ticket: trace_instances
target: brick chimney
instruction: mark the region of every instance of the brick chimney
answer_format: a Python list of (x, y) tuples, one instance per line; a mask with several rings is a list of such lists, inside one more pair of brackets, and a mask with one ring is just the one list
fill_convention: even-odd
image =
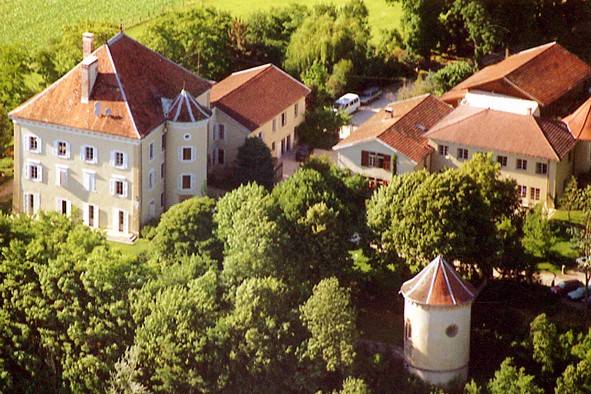
[(95, 82), (97, 77), (98, 71), (98, 61), (97, 57), (93, 55), (88, 55), (90, 56), (85, 57), (81, 65), (81, 103), (88, 103)]
[(82, 41), (83, 59), (84, 59), (90, 55), (94, 50), (94, 34), (90, 32), (84, 32), (82, 36)]

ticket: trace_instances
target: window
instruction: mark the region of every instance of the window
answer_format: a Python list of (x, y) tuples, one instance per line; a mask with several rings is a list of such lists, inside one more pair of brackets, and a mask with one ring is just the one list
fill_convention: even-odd
[(291, 150), (291, 135), (288, 135), (286, 138), (286, 150), (289, 151)]
[(283, 112), (281, 115), (281, 127), (284, 127), (287, 123), (287, 116), (286, 112)]
[(217, 156), (218, 160), (218, 164), (223, 165), (224, 165), (225, 157), (225, 153), (224, 149), (218, 149), (218, 153)]
[(391, 156), (374, 152), (362, 151), (361, 154), (362, 155), (361, 160), (361, 166), (367, 167), (382, 168), (388, 171), (391, 169)]
[(276, 131), (276, 119), (273, 119), (272, 122), (272, 131)]
[(507, 165), (507, 156), (504, 156), (500, 155), (498, 156), (497, 157), (497, 161), (500, 165), (502, 167), (506, 167)]
[(446, 145), (439, 145), (438, 148), (439, 155), (443, 156), (447, 156), (448, 154), (448, 148), (450, 148)]
[(299, 114), (299, 104), (297, 103), (295, 104), (294, 105), (294, 117), (297, 117)]
[(258, 133), (258, 138), (262, 140), (263, 140), (263, 133), (261, 132)]
[(536, 200), (536, 201), (540, 200), (540, 190), (539, 188), (535, 188), (531, 187), (530, 190), (530, 197), (532, 200)]
[(458, 148), (457, 151), (457, 158), (460, 160), (467, 160), (468, 158), (468, 150), (463, 148)]
[(70, 149), (69, 144), (65, 141), (56, 141), (54, 147), (56, 156), (61, 157), (59, 158), (69, 159), (70, 155)]
[(154, 188), (154, 184), (155, 172), (153, 169), (150, 169), (148, 175), (148, 189), (151, 190)]
[(152, 143), (150, 143), (148, 149), (148, 153), (149, 159), (150, 161), (154, 159), (154, 144)]
[(98, 206), (91, 204), (89, 204), (85, 203), (84, 205), (83, 222), (88, 226), (94, 228), (98, 228), (99, 222), (99, 211)]
[(451, 324), (446, 328), (445, 332), (448, 337), (452, 338), (456, 336), (458, 332), (458, 326), (455, 324)]
[(61, 187), (65, 187), (67, 186), (68, 176), (68, 168), (63, 166), (56, 166), (56, 185)]
[(161, 139), (162, 152), (163, 151), (165, 151), (166, 147), (166, 134), (162, 134)]
[(36, 153), (41, 153), (41, 139), (38, 137), (33, 135), (29, 135), (26, 140), (26, 146), (28, 151)]
[(35, 182), (42, 182), (43, 176), (43, 170), (41, 165), (40, 162), (34, 161), (29, 161), (27, 164), (25, 178)]
[(86, 162), (91, 163), (97, 163), (97, 155), (98, 157), (96, 150), (93, 146), (86, 145), (81, 148), (81, 159)]
[(521, 198), (526, 198), (527, 196), (527, 187), (522, 185), (518, 185), (518, 193)]
[(281, 154), (282, 156), (285, 152), (285, 139), (282, 139), (281, 142)]
[(116, 168), (122, 169), (126, 169), (127, 167), (127, 156), (124, 152), (118, 151), (112, 151), (111, 154), (111, 165)]
[(412, 330), (411, 323), (409, 319), (408, 318), (405, 322), (405, 337), (406, 339), (410, 339), (412, 336)]
[(218, 133), (217, 138), (220, 140), (224, 140), (225, 138), (225, 125), (223, 124), (218, 124)]
[(91, 192), (95, 192), (96, 190), (96, 173), (93, 171), (83, 170), (83, 185), (85, 190)]
[(527, 170), (527, 160), (521, 159), (517, 159), (516, 164), (516, 169), (521, 170)]
[(165, 163), (163, 163), (165, 162), (161, 163), (161, 168), (160, 170), (161, 174), (161, 178), (162, 180), (165, 176)]
[(164, 193), (161, 193), (160, 196), (160, 206), (163, 207), (165, 206), (165, 197)]
[(128, 195), (128, 181), (122, 178), (117, 177), (112, 179), (111, 180), (110, 184), (111, 194), (119, 197), (126, 198)]
[(191, 139), (191, 134), (187, 133), (188, 134), (184, 134), (183, 139), (187, 141), (190, 141)]
[(273, 142), (272, 141), (271, 148), (272, 153), (274, 153), (276, 148), (276, 144), (277, 143)]
[(536, 164), (536, 173), (539, 174), (547, 174), (548, 170), (548, 167), (546, 163), (542, 163), (538, 162)]
[(128, 231), (128, 215), (126, 211), (119, 209), (114, 209), (113, 212), (113, 218), (112, 222), (113, 230), (122, 233), (127, 233)]
[(24, 212), (27, 214), (34, 214), (38, 212), (40, 205), (40, 195), (37, 193), (25, 193), (24, 196)]
[(193, 151), (192, 147), (182, 147), (181, 152), (181, 158), (180, 156), (181, 161), (192, 161), (193, 159)]
[(182, 175), (181, 184), (181, 189), (184, 190), (189, 190), (193, 187), (191, 187), (192, 181), (191, 183), (192, 177), (191, 175)]
[(63, 215), (67, 215), (69, 216), (71, 212), (71, 202), (67, 200), (58, 197), (56, 206), (56, 210)]

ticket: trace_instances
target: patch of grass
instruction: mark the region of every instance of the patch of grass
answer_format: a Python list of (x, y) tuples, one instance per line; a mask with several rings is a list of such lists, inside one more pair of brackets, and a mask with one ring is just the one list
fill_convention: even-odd
[[(47, 44), (51, 39), (58, 38), (65, 26), (85, 21), (98, 21), (124, 25), (129, 33), (134, 36), (141, 35), (145, 27), (145, 23), (159, 17), (165, 13), (173, 11), (186, 11), (198, 6), (213, 6), (225, 10), (238, 17), (244, 17), (257, 10), (264, 10), (289, 4), (281, 0), (253, 0), (249, 1), (237, 0), (105, 0), (101, 1), (83, 0), (54, 0), (50, 2), (46, 0), (0, 0), (0, 14), (3, 18), (0, 28), (0, 44), (24, 44), (29, 47), (36, 47)], [(401, 8), (399, 4), (388, 5), (385, 0), (366, 0), (365, 2), (369, 10), (369, 22), (374, 38), (378, 37), (382, 29), (398, 28), (400, 26)], [(324, 2), (323, 0), (301, 0), (297, 3), (309, 6)]]
[(556, 210), (550, 219), (553, 221), (557, 221), (569, 223), (582, 225), (585, 219), (583, 211), (570, 211), (570, 221), (569, 218), (569, 212), (565, 210)]
[(561, 270), (559, 266), (558, 266), (554, 263), (547, 261), (548, 262), (543, 262), (539, 263), (536, 265), (537, 271), (547, 271), (553, 273), (557, 275), (561, 273)]
[(131, 244), (125, 244), (117, 242), (109, 241), (107, 242), (113, 250), (118, 250), (122, 252), (122, 254), (132, 257), (136, 257), (143, 253), (149, 253), (151, 249), (150, 241), (146, 239), (140, 238), (135, 243)]

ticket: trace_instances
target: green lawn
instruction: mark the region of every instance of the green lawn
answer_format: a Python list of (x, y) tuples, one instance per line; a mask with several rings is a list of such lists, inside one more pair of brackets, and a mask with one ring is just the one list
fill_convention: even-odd
[(116, 242), (108, 241), (108, 242), (112, 249), (121, 251), (124, 255), (133, 256), (131, 257), (139, 256), (143, 252), (149, 252), (151, 247), (150, 242), (146, 239), (139, 239), (133, 244), (125, 244)]
[[(279, 0), (107, 0), (100, 1), (81, 0), (2, 0), (0, 4), (0, 14), (3, 18), (0, 27), (0, 44), (19, 43), (29, 46), (37, 46), (45, 44), (50, 40), (58, 37), (65, 26), (88, 20), (103, 21), (126, 26), (131, 35), (137, 35), (142, 29), (142, 23), (151, 20), (168, 11), (185, 10), (201, 5), (215, 6), (225, 10), (239, 17), (243, 17), (256, 10), (265, 10), (275, 6), (281, 6), (290, 3)], [(387, 5), (385, 0), (365, 0), (369, 10), (369, 21), (375, 37), (381, 29), (399, 26), (401, 11), (399, 4)], [(299, 4), (312, 5), (324, 0), (300, 0)], [(344, 1), (336, 0), (339, 4)]]
[(581, 211), (570, 211), (570, 221), (569, 218), (569, 212), (565, 210), (556, 210), (552, 216), (551, 215), (551, 220), (553, 220), (565, 222), (569, 222), (577, 224), (582, 224), (584, 220), (584, 213)]

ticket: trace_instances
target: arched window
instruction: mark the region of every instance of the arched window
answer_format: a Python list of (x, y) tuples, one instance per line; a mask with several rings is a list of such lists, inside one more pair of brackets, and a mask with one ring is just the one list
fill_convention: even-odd
[(410, 339), (412, 335), (412, 329), (410, 320), (406, 319), (405, 324), (405, 337), (406, 339)]

